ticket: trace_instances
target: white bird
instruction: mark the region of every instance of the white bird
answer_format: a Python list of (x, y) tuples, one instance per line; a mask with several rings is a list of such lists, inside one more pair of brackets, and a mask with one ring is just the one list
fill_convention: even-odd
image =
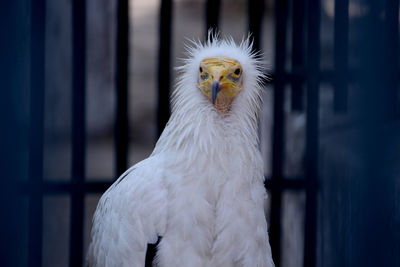
[(263, 76), (259, 57), (252, 52), (252, 45), (248, 38), (237, 45), (232, 39), (221, 40), (214, 36), (204, 44), (193, 42), (192, 47), (188, 47), (188, 57), (178, 69), (181, 73), (172, 97), (172, 115), (151, 156), (127, 170), (101, 197), (94, 216), (87, 261), (89, 267), (144, 266), (147, 244), (156, 242), (159, 235), (162, 239), (158, 246), (154, 264), (161, 267), (270, 267), (274, 266), (268, 238), (268, 230), (264, 209), (264, 203), (267, 196), (264, 186), (263, 163), (258, 147), (257, 120), (261, 104), (261, 80)]

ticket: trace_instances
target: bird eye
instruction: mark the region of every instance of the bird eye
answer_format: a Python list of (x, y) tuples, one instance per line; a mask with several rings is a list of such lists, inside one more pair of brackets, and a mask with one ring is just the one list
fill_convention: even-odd
[(241, 72), (240, 68), (237, 68), (234, 72), (235, 75), (239, 75)]
[(204, 80), (208, 79), (209, 76), (208, 73), (203, 73), (205, 74), (201, 74), (200, 76), (202, 80)]
[(201, 66), (200, 65), (199, 70), (200, 73), (204, 71), (203, 70)]

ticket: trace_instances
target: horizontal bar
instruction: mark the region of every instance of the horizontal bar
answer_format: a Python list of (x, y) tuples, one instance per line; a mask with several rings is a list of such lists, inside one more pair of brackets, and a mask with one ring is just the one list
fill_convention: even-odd
[(89, 193), (101, 193), (105, 191), (112, 185), (113, 181), (105, 181), (87, 182), (81, 183), (67, 182), (63, 182), (43, 181), (43, 184), (35, 184), (30, 182), (26, 182), (16, 185), (19, 192), (23, 194), (35, 194), (39, 193), (44, 194), (69, 194), (74, 192)]
[[(287, 84), (292, 83), (295, 81), (299, 81), (303, 83), (307, 81), (306, 73), (304, 69), (293, 72), (284, 72), (279, 74), (275, 73), (270, 73), (266, 79), (264, 79), (264, 83), (269, 84), (274, 84), (278, 81)], [(335, 70), (322, 70), (319, 74), (319, 81), (322, 83), (329, 83), (334, 84), (335, 80)], [(350, 83), (358, 81), (359, 79), (363, 77), (361, 72), (357, 70), (353, 69), (348, 72), (348, 82)], [(397, 71), (396, 82), (400, 84), (400, 71)]]
[[(44, 194), (68, 194), (72, 192), (93, 193), (102, 193), (106, 191), (114, 182), (110, 179), (111, 180), (93, 181), (94, 182), (87, 181), (83, 183), (63, 182), (49, 181), (45, 181), (41, 184), (37, 184), (30, 182), (23, 182), (15, 185), (19, 193), (26, 194), (35, 194), (39, 193)], [(265, 177), (265, 184), (267, 189), (273, 189), (278, 187), (285, 190), (301, 190), (306, 188), (306, 180), (301, 177), (289, 177), (281, 179), (278, 181), (274, 180), (269, 177)]]
[(268, 179), (270, 178), (266, 179), (264, 183), (266, 188), (269, 190), (273, 190), (277, 189), (282, 190), (295, 190), (293, 191), (301, 190), (305, 189), (307, 187), (305, 178), (295, 178), (275, 179)]

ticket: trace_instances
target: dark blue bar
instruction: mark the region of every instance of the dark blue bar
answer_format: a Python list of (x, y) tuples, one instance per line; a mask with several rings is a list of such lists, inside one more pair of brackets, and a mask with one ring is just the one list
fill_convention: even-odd
[(400, 118), (400, 105), (398, 102), (398, 85), (400, 76), (398, 72), (399, 72), (399, 6), (399, 0), (386, 0), (385, 13), (385, 46), (386, 44), (385, 54), (387, 70), (386, 71), (387, 76), (386, 81), (387, 83), (385, 87), (388, 89), (387, 101), (388, 111), (388, 117), (393, 119), (394, 118)]
[[(305, 0), (293, 0), (293, 7), (292, 30), (292, 73), (300, 73), (304, 68), (304, 58), (305, 50), (304, 52), (305, 40)], [(299, 111), (303, 110), (303, 79), (298, 76), (294, 76), (292, 83), (291, 106), (292, 110)]]
[[(31, 52), (30, 50), (31, 60), (30, 68), (31, 74), (31, 104), (30, 111), (31, 115), (30, 124), (30, 137), (29, 166), (30, 174), (29, 181), (37, 186), (41, 187), (43, 176), (43, 138), (44, 116), (45, 66), (45, 27), (46, 7), (45, 0), (33, 0), (31, 3)], [(28, 256), (29, 266), (42, 266), (42, 245), (43, 199), (40, 192), (33, 193), (29, 200), (29, 252)]]
[(221, 2), (220, 0), (216, 0), (212, 1), (213, 0), (207, 0), (206, 5), (206, 37), (207, 39), (208, 30), (212, 29), (214, 33), (219, 31), (218, 30), (219, 22), (220, 10)]
[[(272, 181), (279, 185), (282, 177), (284, 150), (284, 113), (283, 109), (284, 99), (284, 88), (285, 82), (283, 78), (283, 74), (285, 70), (286, 54), (286, 35), (287, 27), (288, 5), (287, 0), (275, 0), (275, 69), (276, 77), (274, 87), (273, 127), (272, 146)], [(282, 188), (278, 186), (271, 190), (271, 210), (270, 233), (270, 241), (273, 257), (276, 267), (281, 266), (281, 221), (282, 199)]]
[(171, 53), (171, 42), (172, 12), (172, 8), (173, 2), (170, 0), (162, 0), (160, 8), (159, 35), (159, 53), (158, 76), (158, 98), (157, 121), (157, 137), (159, 137), (163, 130), (169, 119), (170, 113), (170, 71), (171, 65), (170, 61)]
[(308, 16), (307, 61), (307, 101), (306, 118), (307, 122), (306, 127), (306, 138), (305, 167), (307, 180), (306, 193), (305, 229), (304, 264), (307, 267), (312, 267), (316, 266), (316, 235), (317, 227), (316, 220), (318, 169), (318, 154), (319, 126), (319, 113), (318, 109), (319, 105), (319, 83), (320, 61), (320, 0), (307, 0)]
[[(38, 193), (45, 195), (70, 194), (77, 190), (76, 189), (75, 184), (70, 182), (64, 182), (42, 181), (44, 182), (40, 185), (30, 182), (17, 184), (17, 188), (12, 188), (16, 191), (24, 195), (32, 195)], [(265, 177), (265, 187), (269, 190), (273, 190), (278, 187), (287, 190), (304, 190), (306, 187), (306, 180), (302, 177), (287, 177), (278, 181), (270, 179), (270, 177)], [(112, 185), (111, 178), (103, 181), (101, 181), (99, 177), (95, 179), (99, 181), (85, 182), (82, 186), (82, 191), (85, 193), (103, 193)]]
[(398, 51), (398, 47), (394, 48), (390, 43), (399, 37), (387, 36), (389, 32), (398, 36), (398, 15), (394, 14), (398, 12), (399, 3), (389, 0), (384, 1), (365, 0), (365, 8), (369, 11), (360, 23), (359, 29), (363, 34), (357, 41), (357, 46), (360, 63), (359, 67), (361, 74), (357, 82), (362, 95), (352, 107), (360, 116), (353, 142), (354, 150), (353, 154), (357, 160), (361, 175), (352, 183), (356, 185), (353, 196), (351, 205), (357, 211), (352, 214), (349, 227), (352, 231), (353, 251), (351, 258), (352, 266), (372, 267), (377, 266), (399, 266), (400, 262), (399, 250), (400, 246), (400, 214), (397, 203), (399, 203), (399, 182), (398, 169), (400, 156), (399, 143), (400, 130), (398, 120), (393, 120), (392, 108), (387, 101), (392, 89), (385, 86), (393, 82), (388, 80), (388, 72), (396, 73), (390, 69), (398, 56), (390, 53)]
[(334, 36), (334, 56), (335, 80), (334, 84), (335, 88), (334, 93), (334, 110), (337, 112), (345, 112), (347, 109), (348, 79), (348, 53), (349, 31), (349, 15), (348, 17), (349, 0), (336, 0), (335, 3)]
[(73, 93), (73, 108), (72, 162), (72, 182), (75, 188), (71, 195), (71, 208), (70, 243), (70, 260), (69, 265), (72, 267), (77, 266), (81, 266), (83, 262), (83, 225), (84, 203), (84, 197), (82, 189), (82, 185), (84, 181), (85, 171), (85, 89), (86, 67), (86, 1), (82, 0), (74, 0), (72, 5), (73, 7)]
[[(172, 0), (162, 0), (160, 7), (159, 34), (158, 77), (158, 96), (157, 119), (157, 138), (160, 136), (168, 121), (170, 116), (170, 83), (171, 53), (171, 44), (172, 34), (171, 30), (172, 26), (172, 12), (173, 4)], [(148, 245), (145, 262), (145, 266), (151, 266), (156, 253), (156, 245)]]
[[(1, 83), (0, 114), (0, 119), (2, 126), (0, 133), (0, 171), (1, 175), (0, 182), (0, 201), (3, 211), (0, 222), (0, 267), (29, 266), (28, 257), (34, 260), (37, 254), (40, 258), (40, 253), (31, 245), (34, 251), (29, 252), (29, 240), (36, 240), (32, 234), (29, 238), (29, 230), (40, 231), (38, 235), (41, 239), (42, 228), (39, 222), (39, 228), (35, 227), (28, 229), (29, 220), (27, 202), (28, 198), (19, 194), (15, 185), (20, 181), (26, 181), (30, 175), (29, 180), (36, 180), (29, 172), (26, 155), (29, 149), (30, 130), (28, 128), (29, 124), (34, 123), (33, 118), (28, 116), (26, 107), (30, 107), (29, 90), (34, 91), (34, 85), (30, 79), (32, 69), (31, 65), (32, 43), (34, 37), (30, 33), (33, 26), (32, 21), (32, 1), (0, 1), (0, 15), (1, 21), (0, 34), (3, 38), (0, 44), (0, 79)], [(31, 162), (35, 159), (29, 156)], [(38, 242), (40, 247), (42, 242)], [(33, 257), (29, 256), (30, 252)]]
[(116, 100), (116, 118), (115, 133), (116, 155), (116, 177), (122, 174), (127, 168), (128, 150), (129, 145), (128, 136), (128, 132), (129, 128), (128, 123), (128, 87), (129, 53), (129, 0), (119, 0), (117, 10), (117, 29), (116, 74), (117, 97)]
[(262, 25), (264, 10), (264, 1), (262, 0), (249, 0), (248, 3), (248, 15), (249, 31), (252, 35), (253, 41), (254, 41), (253, 46), (253, 50), (256, 51), (260, 51), (261, 47), (261, 37)]

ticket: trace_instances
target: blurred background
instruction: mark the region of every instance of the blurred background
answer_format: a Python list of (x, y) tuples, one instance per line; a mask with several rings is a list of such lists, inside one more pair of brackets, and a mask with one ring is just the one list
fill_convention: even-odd
[(1, 85), (2, 130), (1, 135), (1, 202), (4, 209), (0, 226), (2, 241), (0, 266), (82, 266), (88, 244), (92, 216), (100, 196), (125, 169), (149, 156), (169, 116), (169, 94), (173, 89), (176, 76), (175, 69), (186, 55), (184, 45), (192, 40), (204, 41), (209, 27), (217, 28), (223, 36), (231, 36), (238, 42), (251, 32), (256, 50), (262, 51), (264, 67), (270, 78), (265, 84), (262, 115), (260, 119), (260, 148), (265, 161), (266, 186), (269, 197), (266, 211), (274, 260), (277, 267), (320, 266), (400, 266), (400, 179), (399, 0), (216, 0), (56, 0), (17, 0), (2, 4)]

